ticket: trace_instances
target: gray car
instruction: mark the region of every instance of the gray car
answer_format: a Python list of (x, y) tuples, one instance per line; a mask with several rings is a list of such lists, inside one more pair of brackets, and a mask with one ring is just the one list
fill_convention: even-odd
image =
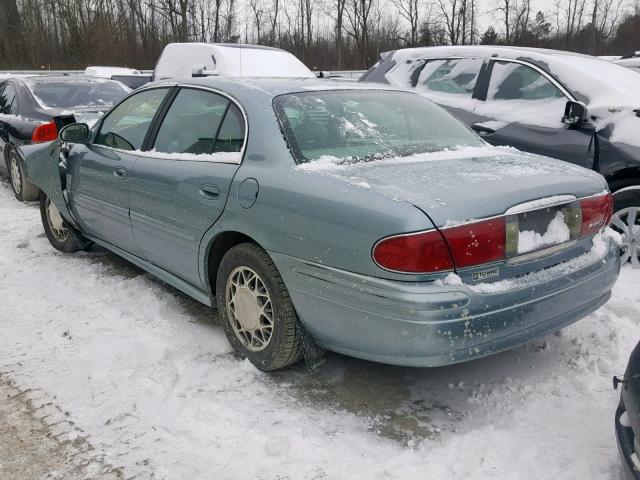
[(618, 249), (606, 227), (612, 212), (612, 200), (603, 177), (588, 169), (507, 148), (492, 147), (444, 110), (415, 93), (384, 86), (311, 79), (210, 78), (151, 84), (132, 94), (103, 117), (91, 130), (84, 124), (69, 125), (60, 132), (61, 142), (24, 148), (29, 177), (42, 190), (41, 213), (46, 235), (56, 249), (70, 253), (98, 243), (207, 305), (216, 306), (231, 345), (262, 370), (285, 368), (319, 347), (366, 359), (400, 365), (435, 366), (465, 361), (517, 346), (576, 321), (606, 303), (620, 268)]

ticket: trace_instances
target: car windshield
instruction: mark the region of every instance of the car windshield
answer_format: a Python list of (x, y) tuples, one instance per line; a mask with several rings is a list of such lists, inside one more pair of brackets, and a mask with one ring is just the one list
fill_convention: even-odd
[(292, 151), (297, 162), (308, 162), (327, 157), (337, 158), (348, 163), (407, 156), (466, 146), (482, 146), (482, 140), (444, 110), (418, 95), (412, 93), (380, 90), (340, 90), (334, 91), (317, 91), (282, 95), (275, 99), (274, 106)]
[(58, 108), (63, 109), (89, 107), (98, 107), (104, 110), (116, 103), (131, 91), (126, 86), (116, 81), (96, 79), (75, 79), (55, 80), (43, 78), (32, 78), (25, 80), (31, 92), (40, 105), (46, 108)]

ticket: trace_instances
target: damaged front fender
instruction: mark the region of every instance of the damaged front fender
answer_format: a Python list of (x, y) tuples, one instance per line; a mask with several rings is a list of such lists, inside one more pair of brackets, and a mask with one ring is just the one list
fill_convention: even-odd
[(63, 186), (64, 174), (61, 170), (60, 165), (60, 157), (62, 146), (61, 141), (57, 140), (47, 143), (27, 145), (19, 147), (26, 169), (26, 173), (30, 182), (34, 184), (51, 199), (65, 220), (73, 226), (77, 226), (74, 218), (68, 207), (68, 203)]

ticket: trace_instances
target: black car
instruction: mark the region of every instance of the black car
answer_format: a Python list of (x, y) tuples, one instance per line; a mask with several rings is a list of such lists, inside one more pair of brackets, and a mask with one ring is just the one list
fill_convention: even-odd
[(614, 215), (611, 225), (622, 234), (622, 259), (640, 267), (640, 117), (640, 81), (637, 73), (610, 62), (589, 56), (543, 49), (485, 46), (461, 46), (402, 49), (382, 54), (380, 61), (364, 74), (360, 81), (388, 83), (398, 87), (414, 89), (451, 112), (491, 144), (512, 146), (522, 150), (568, 161), (597, 171), (605, 176), (614, 195)]
[(615, 428), (619, 451), (629, 479), (640, 480), (640, 440), (638, 436), (640, 432), (640, 342), (632, 353), (623, 379), (614, 378), (614, 385), (616, 389), (621, 382), (622, 388), (620, 402), (615, 415)]
[(27, 180), (18, 147), (27, 144), (55, 140), (61, 127), (67, 124), (76, 121), (92, 124), (107, 110), (131, 91), (128, 87), (116, 81), (82, 76), (40, 76), (8, 78), (0, 81), (0, 173), (8, 174), (16, 197), (22, 201), (37, 200), (40, 191)]

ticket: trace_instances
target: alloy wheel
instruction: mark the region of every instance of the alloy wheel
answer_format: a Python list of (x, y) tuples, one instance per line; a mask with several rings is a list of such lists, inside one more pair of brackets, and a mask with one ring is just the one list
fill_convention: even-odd
[(273, 310), (271, 298), (264, 282), (254, 270), (245, 266), (240, 266), (233, 270), (227, 279), (226, 290), (226, 305), (231, 326), (235, 334), (245, 348), (252, 351), (261, 351), (267, 347), (271, 339), (273, 331)]
[(14, 190), (17, 195), (20, 195), (22, 188), (22, 181), (17, 157), (12, 154), (10, 164), (10, 172), (12, 185)]
[(59, 211), (51, 199), (47, 199), (46, 206), (46, 216), (48, 225), (50, 230), (54, 236), (58, 241), (63, 242), (68, 238), (69, 232), (68, 228), (65, 225), (65, 223)]
[(640, 207), (628, 207), (615, 212), (611, 221), (611, 226), (620, 233), (622, 238), (621, 249), (621, 261), (624, 265), (629, 260), (634, 268), (640, 268)]

